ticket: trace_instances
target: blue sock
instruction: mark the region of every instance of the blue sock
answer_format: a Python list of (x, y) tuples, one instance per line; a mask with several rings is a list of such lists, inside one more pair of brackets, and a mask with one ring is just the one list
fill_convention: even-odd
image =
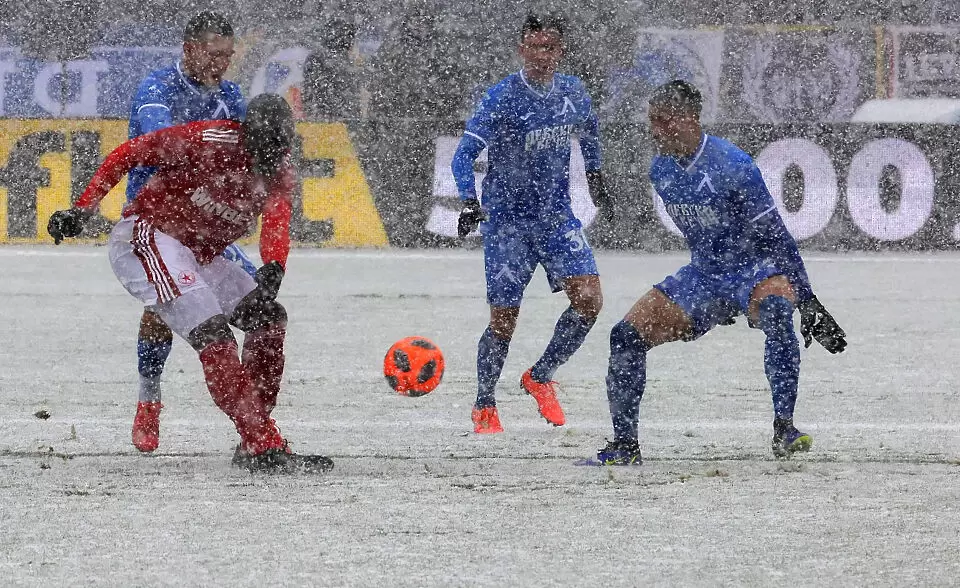
[(610, 354), (607, 379), (607, 393), (616, 441), (636, 442), (638, 438), (639, 405), (645, 388), (646, 370), (646, 354), (649, 348), (632, 325), (625, 321), (621, 321), (612, 328), (610, 335)]
[(568, 307), (559, 318), (555, 328), (554, 334), (542, 356), (535, 364), (532, 369), (532, 378), (536, 381), (542, 383), (552, 380), (557, 369), (569, 360), (572, 355), (579, 349), (595, 322), (596, 318), (587, 319), (575, 311), (572, 307)]
[(140, 376), (139, 402), (161, 402), (160, 385), (160, 377), (172, 347), (172, 340), (154, 341), (139, 339), (138, 344), (138, 369)]
[(794, 308), (792, 303), (783, 297), (771, 295), (766, 297), (760, 302), (759, 325), (766, 336), (764, 362), (766, 375), (771, 387), (775, 418), (780, 419), (792, 419), (797, 396), (800, 359), (800, 346), (794, 329), (793, 316)]
[(497, 338), (489, 326), (483, 333), (478, 344), (477, 366), (478, 380), (478, 392), (475, 406), (481, 408), (496, 406), (495, 395), (495, 389), (508, 353), (510, 341)]

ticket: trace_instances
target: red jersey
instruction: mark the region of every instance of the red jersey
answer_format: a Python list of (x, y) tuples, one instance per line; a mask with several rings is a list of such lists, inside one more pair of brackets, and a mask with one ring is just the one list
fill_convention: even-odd
[(108, 155), (74, 206), (93, 211), (107, 193), (135, 166), (151, 166), (157, 169), (135, 198), (123, 211), (123, 217), (138, 215), (191, 250), (200, 264), (209, 263), (229, 245), (252, 231), (259, 216), (263, 215), (260, 243), (260, 252), (263, 263), (277, 261), (285, 267), (290, 247), (289, 231), (295, 175), (293, 167), (287, 158), (273, 177), (265, 178), (252, 172), (249, 156), (244, 149), (240, 123), (232, 121), (199, 121), (156, 131), (125, 142)]

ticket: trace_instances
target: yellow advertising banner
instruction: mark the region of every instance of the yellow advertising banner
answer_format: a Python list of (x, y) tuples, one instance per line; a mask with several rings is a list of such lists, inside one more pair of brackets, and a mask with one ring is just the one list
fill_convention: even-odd
[[(118, 120), (0, 119), (0, 243), (52, 243), (46, 232), (46, 221), (55, 210), (67, 208), (81, 193), (104, 157), (127, 138), (127, 122)], [(299, 123), (297, 129), (303, 144), (294, 155), (301, 178), (291, 230), (294, 241), (307, 244), (340, 247), (380, 247), (388, 245), (388, 238), (345, 124)], [(125, 198), (126, 183), (125, 179), (104, 199), (100, 209), (101, 217), (93, 221), (101, 233), (119, 219)]]

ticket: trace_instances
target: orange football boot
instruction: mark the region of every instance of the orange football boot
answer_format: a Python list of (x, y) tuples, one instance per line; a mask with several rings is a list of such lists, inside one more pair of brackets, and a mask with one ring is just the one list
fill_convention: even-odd
[(474, 431), (478, 434), (490, 434), (503, 432), (503, 428), (500, 422), (496, 406), (480, 408), (474, 407), (472, 411), (472, 420), (475, 426)]
[(532, 377), (532, 367), (524, 373), (521, 378), (521, 387), (537, 401), (539, 413), (550, 423), (556, 426), (561, 426), (565, 424), (565, 416), (562, 408), (557, 400), (555, 387), (556, 382), (552, 381), (541, 383), (535, 381)]

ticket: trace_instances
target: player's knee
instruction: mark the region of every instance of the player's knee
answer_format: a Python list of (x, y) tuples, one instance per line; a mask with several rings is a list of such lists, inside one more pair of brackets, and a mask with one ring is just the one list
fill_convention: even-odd
[(515, 330), (519, 313), (519, 308), (509, 307), (491, 307), (489, 328), (495, 337), (503, 341), (510, 341)]
[(793, 331), (793, 317), (794, 307), (791, 301), (779, 295), (770, 295), (763, 298), (759, 304), (758, 321), (758, 325), (767, 336), (774, 336)]
[(237, 307), (229, 322), (246, 333), (263, 328), (274, 326), (287, 327), (288, 316), (284, 306), (275, 300), (268, 301), (255, 297), (245, 298)]
[(515, 329), (515, 322), (505, 321), (492, 321), (489, 326), (490, 330), (495, 337), (502, 341), (511, 341), (513, 333)]
[(589, 321), (595, 321), (599, 315), (603, 305), (603, 299), (602, 295), (599, 291), (594, 294), (581, 297), (571, 302), (572, 307), (580, 316)]
[(223, 315), (216, 315), (202, 323), (191, 331), (187, 336), (187, 340), (196, 351), (200, 352), (213, 343), (228, 341), (236, 342), (228, 321), (227, 317)]
[(149, 311), (145, 311), (141, 318), (138, 340), (155, 343), (172, 343), (173, 336), (172, 332), (158, 314)]
[(610, 336), (610, 344), (611, 352), (630, 350), (645, 352), (651, 347), (644, 339), (634, 326), (625, 320), (621, 320), (611, 329)]

